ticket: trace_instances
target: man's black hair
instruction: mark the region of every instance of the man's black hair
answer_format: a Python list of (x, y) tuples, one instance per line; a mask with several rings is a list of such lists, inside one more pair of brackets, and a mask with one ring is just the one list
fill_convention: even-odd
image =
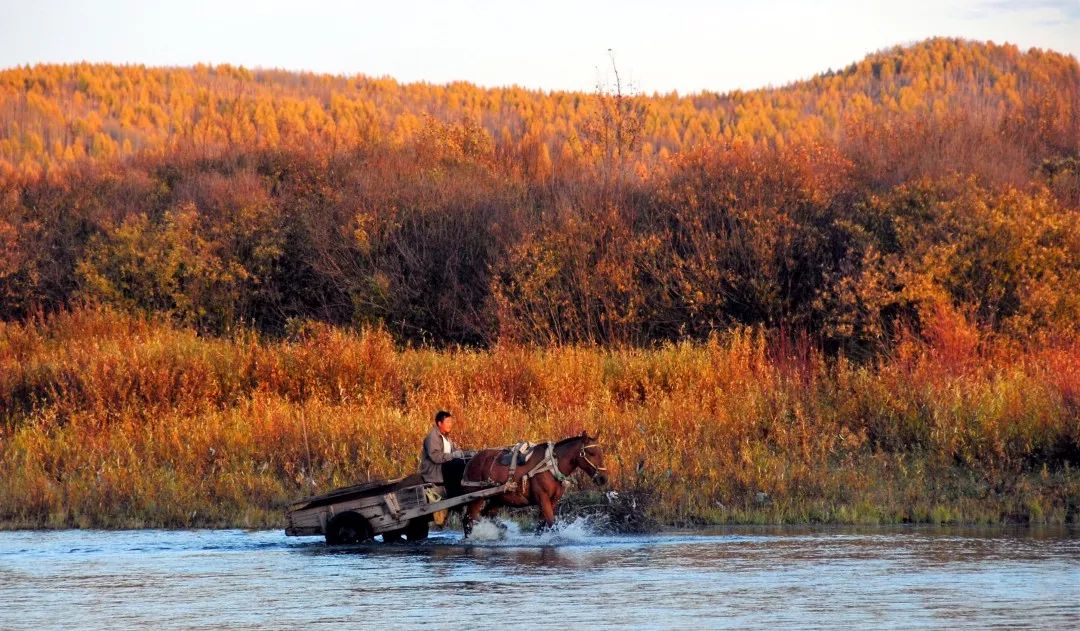
[(449, 418), (452, 416), (450, 413), (444, 410), (441, 410), (435, 414), (435, 421), (437, 424), (441, 423), (444, 419)]

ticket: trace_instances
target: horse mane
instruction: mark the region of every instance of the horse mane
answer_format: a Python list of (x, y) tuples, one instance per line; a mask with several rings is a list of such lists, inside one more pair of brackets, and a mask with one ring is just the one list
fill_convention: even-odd
[(554, 447), (556, 448), (564, 445), (572, 443), (574, 441), (583, 440), (587, 439), (587, 436), (578, 435), (562, 439), (555, 443)]

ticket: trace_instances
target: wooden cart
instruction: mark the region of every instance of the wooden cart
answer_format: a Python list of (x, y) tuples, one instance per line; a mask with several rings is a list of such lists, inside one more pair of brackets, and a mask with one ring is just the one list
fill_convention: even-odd
[(387, 480), (375, 480), (359, 485), (343, 488), (294, 503), (287, 508), (285, 534), (289, 536), (324, 536), (328, 544), (360, 543), (371, 540), (377, 535), (383, 535), (384, 541), (398, 540), (403, 536), (410, 541), (422, 540), (428, 536), (429, 526), (436, 513), (479, 499), (506, 492), (510, 488), (505, 485), (487, 487), (451, 498), (443, 498), (443, 487), (423, 482), (417, 475)]

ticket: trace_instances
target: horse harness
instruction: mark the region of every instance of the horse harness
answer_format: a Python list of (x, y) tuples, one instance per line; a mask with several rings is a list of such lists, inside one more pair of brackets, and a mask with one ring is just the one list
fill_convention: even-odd
[[(571, 477), (564, 474), (559, 470), (558, 461), (554, 453), (555, 443), (550, 442), (535, 444), (526, 441), (522, 441), (509, 448), (509, 459), (507, 477), (507, 485), (513, 480), (516, 468), (519, 463), (519, 454), (530, 456), (535, 449), (543, 445), (545, 450), (543, 459), (520, 477), (521, 494), (526, 495), (528, 480), (542, 473), (550, 471), (559, 483), (565, 485), (572, 481)], [(492, 468), (501, 457), (497, 456), (489, 463), (486, 479), (482, 481), (462, 481), (462, 486), (491, 486), (497, 484), (492, 478), (491, 473)], [(606, 470), (589, 460), (585, 452), (589, 448), (597, 445), (591, 444), (582, 447), (578, 455), (597, 471)]]

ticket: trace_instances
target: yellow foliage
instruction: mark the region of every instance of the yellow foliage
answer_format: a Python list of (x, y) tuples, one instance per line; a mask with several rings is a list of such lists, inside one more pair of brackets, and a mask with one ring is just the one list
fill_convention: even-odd
[[(481, 447), (557, 438), (587, 430), (598, 433), (615, 488), (652, 491), (658, 516), (675, 521), (718, 515), (716, 505), (726, 505), (731, 520), (760, 511), (758, 492), (789, 509), (769, 519), (849, 519), (842, 510), (856, 502), (873, 507), (878, 520), (920, 519), (922, 505), (955, 500), (941, 484), (947, 476), (966, 475), (986, 481), (1015, 480), (1017, 469), (1033, 458), (1057, 467), (1080, 447), (1080, 430), (1071, 411), (1080, 401), (1080, 349), (1075, 345), (1022, 353), (981, 339), (957, 314), (941, 313), (928, 346), (913, 341), (892, 360), (860, 366), (771, 340), (756, 330), (738, 330), (702, 344), (675, 344), (642, 351), (571, 347), (532, 349), (501, 345), (489, 351), (398, 349), (381, 329), (352, 333), (325, 326), (312, 326), (286, 341), (264, 342), (245, 334), (223, 341), (106, 310), (86, 309), (27, 324), (0, 323), (0, 521), (28, 525), (276, 525), (289, 499), (370, 478), (407, 474), (416, 468), (420, 441), (438, 408), (454, 411), (462, 445)], [(1046, 504), (1062, 519), (1071, 474), (1043, 479)], [(987, 498), (968, 519), (1009, 519), (1009, 497)], [(908, 501), (905, 493), (923, 494), (923, 500)]]

